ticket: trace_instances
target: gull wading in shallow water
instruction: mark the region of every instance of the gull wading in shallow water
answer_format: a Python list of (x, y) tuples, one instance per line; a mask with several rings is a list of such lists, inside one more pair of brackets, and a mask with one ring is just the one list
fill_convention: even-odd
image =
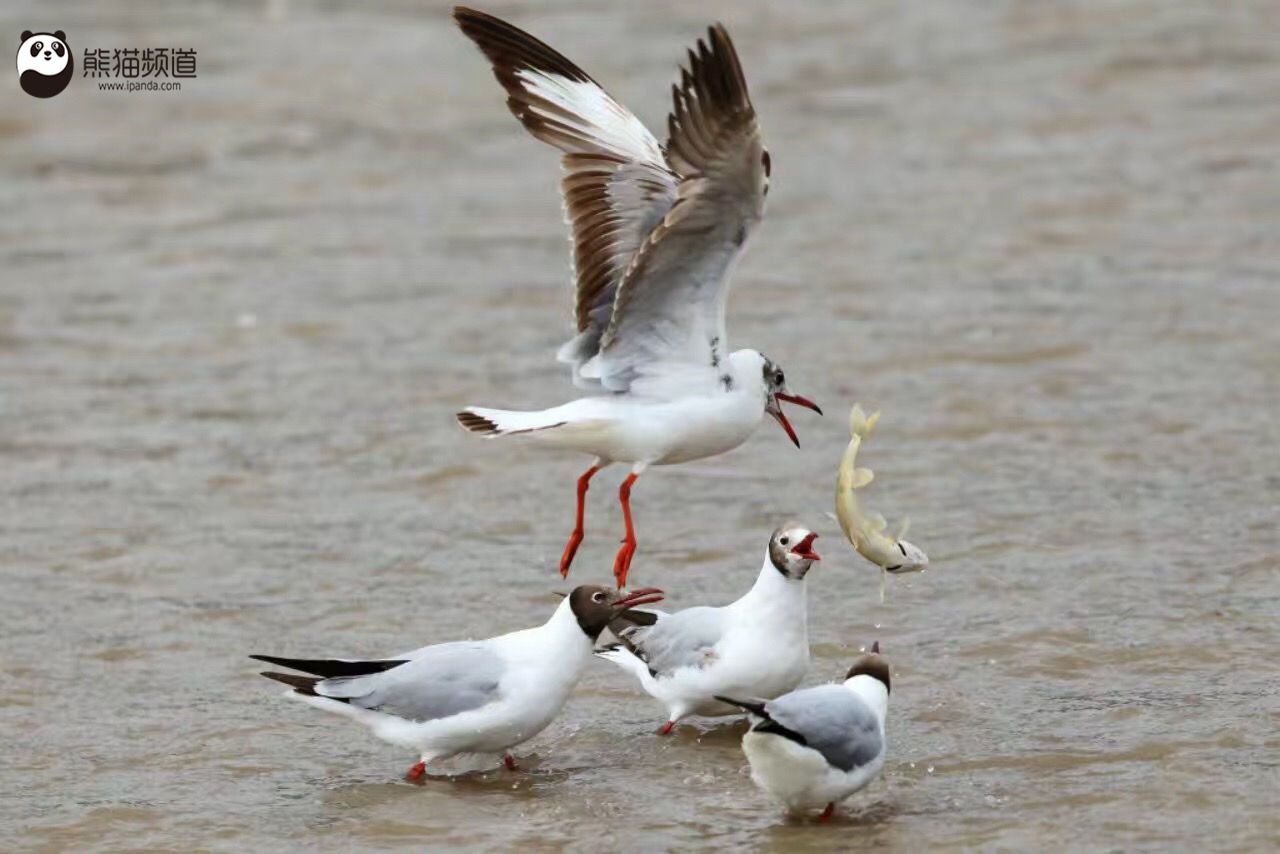
[(688, 66), (675, 87), (665, 146), (581, 69), (538, 39), (491, 15), (458, 6), (454, 19), (492, 63), (495, 75), (508, 94), (508, 106), (533, 136), (564, 151), (562, 193), (574, 243), (577, 334), (560, 349), (558, 359), (571, 365), (575, 385), (596, 393), (540, 412), (469, 407), (456, 416), (464, 429), (488, 437), (517, 434), (596, 457), (578, 481), (575, 526), (559, 564), (566, 576), (583, 535), (584, 500), (590, 478), (600, 469), (617, 461), (633, 466), (619, 489), (626, 533), (613, 565), (618, 587), (624, 586), (636, 543), (629, 505), (630, 489), (647, 466), (679, 463), (720, 454), (739, 446), (754, 432), (768, 412), (798, 447), (798, 438), (779, 405), (782, 400), (822, 412), (812, 401), (789, 393), (782, 369), (755, 349), (728, 351), (724, 313), (731, 270), (764, 210), (770, 166), (737, 55), (725, 28), (716, 24), (688, 55)]
[(795, 688), (805, 676), (809, 661), (805, 577), (813, 562), (821, 559), (812, 549), (817, 535), (799, 523), (787, 522), (772, 534), (758, 578), (749, 592), (726, 607), (695, 607), (670, 614), (642, 609), (629, 610), (610, 622), (610, 629), (621, 641), (596, 652), (636, 676), (644, 690), (667, 707), (668, 720), (659, 732), (667, 735), (681, 718), (690, 715), (713, 716), (739, 714), (739, 709), (718, 700), (716, 694), (749, 697), (773, 697)]
[[(251, 658), (313, 675), (303, 676), (268, 671), (261, 675), (293, 687), (287, 696), (367, 725), (379, 739), (416, 751), (420, 759), (405, 776), (413, 782), (423, 779), (428, 762), (462, 753), (502, 753), (536, 735), (554, 719), (575, 686), (603, 628), (632, 606), (662, 601), (662, 591), (648, 587), (625, 594), (597, 586), (579, 586), (569, 594), (544, 625), (479, 641), (463, 641), (429, 646), (384, 660), (292, 659), (254, 654)], [(515, 760), (507, 753), (503, 761), (513, 770)]]
[(843, 683), (818, 686), (794, 691), (772, 700), (733, 699), (727, 695), (718, 698), (749, 711), (753, 725), (743, 739), (743, 749), (751, 765), (753, 782), (794, 811), (826, 806), (819, 820), (828, 821), (838, 802), (867, 785), (879, 774), (884, 762), (886, 747), (884, 724), (890, 690), (889, 663), (879, 655), (878, 642), (852, 665)]

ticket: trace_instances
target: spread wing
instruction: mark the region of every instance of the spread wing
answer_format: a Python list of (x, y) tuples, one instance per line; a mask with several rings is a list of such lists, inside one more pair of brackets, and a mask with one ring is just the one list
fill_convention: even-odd
[(322, 679), (310, 687), (315, 694), (414, 721), (423, 721), (448, 717), (484, 706), (501, 699), (501, 681), (507, 665), (486, 643), (456, 642), (427, 647), (414, 654), (413, 659), (381, 672), (364, 675)]
[(598, 382), (582, 378), (578, 368), (598, 352), (601, 338), (611, 320), (619, 281), (646, 238), (675, 202), (678, 178), (668, 166), (658, 142), (649, 130), (579, 67), (536, 38), (500, 19), (460, 6), (454, 12), (455, 20), (492, 63), (494, 74), (508, 94), (508, 107), (532, 135), (564, 152), (561, 188), (567, 219), (571, 227), (576, 288), (575, 315), (577, 335), (561, 348), (558, 358), (573, 365), (576, 384), (593, 387)]
[(669, 119), (668, 164), (680, 177), (675, 202), (644, 241), (620, 281), (610, 322), (601, 339), (598, 358), (583, 367), (583, 375), (599, 377), (606, 388), (623, 390), (639, 375), (652, 371), (656, 362), (706, 365), (712, 381), (727, 350), (724, 318), (730, 272), (754, 226), (762, 219), (770, 165), (739, 61), (726, 29), (716, 24), (689, 54), (689, 67), (683, 70), (681, 84), (673, 87), (674, 107)]
[(638, 657), (646, 663), (655, 678), (660, 678), (684, 667), (702, 668), (716, 660), (715, 648), (724, 635), (723, 608), (695, 607), (672, 614), (657, 612), (657, 620), (650, 625), (641, 625), (632, 620), (619, 620), (609, 626), (616, 636)]
[(883, 739), (875, 713), (854, 694), (841, 685), (825, 685), (793, 692), (763, 704), (763, 718), (753, 729), (775, 733), (799, 742), (821, 753), (830, 765), (848, 772), (874, 760), (882, 751)]

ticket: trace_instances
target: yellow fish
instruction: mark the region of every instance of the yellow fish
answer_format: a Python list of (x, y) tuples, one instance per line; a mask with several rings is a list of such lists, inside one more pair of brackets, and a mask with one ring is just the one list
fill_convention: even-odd
[(884, 598), (885, 573), (906, 573), (924, 570), (928, 565), (928, 559), (923, 550), (901, 538), (906, 532), (909, 523), (904, 522), (897, 538), (885, 535), (886, 521), (880, 513), (865, 513), (859, 502), (856, 491), (867, 486), (874, 478), (874, 473), (869, 468), (855, 468), (855, 461), (862, 442), (871, 432), (879, 417), (879, 411), (867, 417), (860, 406), (855, 403), (850, 414), (851, 438), (838, 471), (835, 501), (836, 518), (848, 539), (863, 557), (882, 568), (881, 602)]

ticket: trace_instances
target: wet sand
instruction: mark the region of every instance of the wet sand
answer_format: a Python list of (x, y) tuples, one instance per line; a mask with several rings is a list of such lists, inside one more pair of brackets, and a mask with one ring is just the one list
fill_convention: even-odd
[[(639, 545), (631, 581), (665, 587), (673, 607), (730, 600), (751, 583), (772, 526), (796, 515), (818, 528), (823, 561), (810, 576), (814, 683), (838, 677), (861, 646), (878, 639), (895, 668), (886, 771), (826, 828), (789, 820), (747, 780), (737, 726), (702, 722), (658, 739), (661, 710), (604, 661), (591, 668), (561, 718), (519, 753), (525, 771), (479, 770), (412, 788), (397, 776), (414, 760), (346, 723), (285, 701), (246, 653), (369, 655), (535, 624), (551, 611), (580, 459), (464, 436), (451, 417), (465, 403), (539, 407), (572, 394), (553, 351), (568, 331), (567, 252), (552, 152), (523, 135), (479, 55), (452, 27), (443, 3), (69, 3), (53, 11), (29, 0), (0, 9), (0, 32), (62, 27), (79, 62), (84, 47), (194, 46), (200, 75), (179, 93), (100, 93), (83, 77), (49, 102), (0, 86), (0, 687), (0, 719), (10, 742), (0, 766), (0, 829), (8, 847), (51, 850), (749, 849), (1260, 850), (1279, 846), (1280, 475), (1275, 462), (1280, 433), (1280, 22), (1273, 2), (701, 4), (493, 6), (576, 59), (655, 129), (663, 125), (676, 63), (709, 20), (723, 19), (738, 44), (774, 162), (769, 215), (737, 273), (729, 320), (733, 343), (766, 351), (828, 416), (796, 415), (800, 452), (771, 424), (729, 456), (649, 473), (634, 492)], [(876, 596), (878, 578), (825, 518), (853, 401), (885, 411), (860, 460), (878, 473), (866, 501), (894, 520), (908, 514), (935, 567)], [(611, 470), (597, 481), (572, 582), (606, 580), (621, 527)]]

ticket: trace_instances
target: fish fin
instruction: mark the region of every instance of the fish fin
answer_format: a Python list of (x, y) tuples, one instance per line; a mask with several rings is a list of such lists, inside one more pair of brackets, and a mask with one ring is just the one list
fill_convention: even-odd
[(873, 531), (878, 533), (883, 531), (887, 526), (887, 522), (884, 516), (876, 511), (867, 515), (867, 520), (870, 527)]
[(826, 517), (832, 521), (840, 522), (839, 516), (837, 514), (830, 511), (825, 512)]
[(865, 413), (857, 402), (851, 407), (850, 416), (850, 432), (852, 437), (863, 437), (867, 432), (867, 421)]
[(903, 517), (903, 519), (894, 541), (901, 541), (907, 534), (910, 528), (911, 520), (909, 516)]
[(866, 438), (872, 431), (880, 416), (879, 410), (868, 417), (859, 404), (855, 403), (850, 412), (850, 431), (852, 437)]
[(872, 482), (874, 478), (874, 472), (868, 468), (856, 468), (852, 474), (851, 488), (857, 489), (864, 487)]

